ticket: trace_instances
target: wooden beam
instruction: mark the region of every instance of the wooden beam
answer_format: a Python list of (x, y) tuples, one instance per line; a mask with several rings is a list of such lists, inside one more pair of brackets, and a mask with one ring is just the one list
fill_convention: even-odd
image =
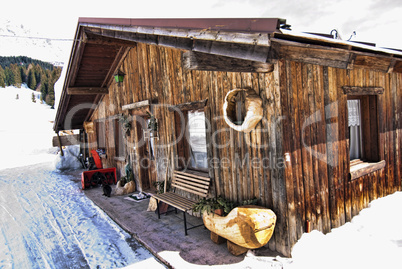
[(115, 38), (103, 37), (99, 35), (94, 34), (89, 31), (85, 31), (85, 39), (83, 39), (83, 42), (90, 44), (104, 45), (115, 46), (122, 46), (135, 47), (137, 43), (133, 41), (117, 39)]
[(174, 106), (168, 108), (169, 111), (172, 112), (179, 110), (183, 111), (190, 110), (195, 110), (202, 109), (206, 106), (208, 99), (205, 99), (201, 101), (191, 102), (185, 103)]
[(396, 61), (392, 69), (394, 69), (391, 71), (395, 72), (402, 73), (402, 61)]
[(124, 60), (127, 54), (130, 50), (132, 48), (122, 46), (119, 50), (119, 51), (114, 60), (110, 68), (108, 73), (105, 77), (104, 81), (103, 81), (101, 86), (110, 86), (113, 80), (114, 80), (113, 73), (114, 75), (117, 71), (117, 70)]
[(379, 71), (384, 72), (388, 72), (389, 68), (392, 63), (392, 58), (390, 57), (374, 55), (369, 55), (365, 53), (361, 53), (363, 54), (357, 54), (355, 59), (354, 66), (356, 68), (361, 68)]
[(70, 95), (91, 95), (104, 94), (108, 94), (108, 88), (104, 87), (68, 87), (67, 90), (67, 94)]
[(331, 47), (325, 46), (325, 43), (320, 45), (307, 43), (301, 43), (293, 41), (276, 38), (271, 38), (271, 47), (275, 49), (275, 51), (271, 53), (277, 58), (307, 63), (344, 69), (350, 69), (361, 68), (384, 72), (402, 72), (402, 62), (393, 57), (392, 55), (378, 54), (375, 51), (371, 52), (365, 52), (357, 50), (353, 50), (353, 47)]
[[(77, 41), (78, 45), (73, 46), (74, 51), (72, 52), (73, 58), (70, 62), (71, 64), (67, 72), (66, 78), (67, 84), (64, 85), (74, 85), (78, 72), (79, 68), (85, 48), (86, 44), (85, 42), (81, 42)], [(81, 39), (85, 40), (86, 38), (85, 34), (83, 33), (82, 32)]]
[(143, 101), (137, 102), (121, 106), (123, 111), (128, 110), (132, 110), (142, 108), (146, 106), (149, 106), (150, 105), (150, 101), (149, 100), (145, 100)]
[(392, 73), (394, 70), (395, 65), (397, 61), (396, 59), (391, 59), (390, 63), (388, 67), (387, 73)]
[(61, 151), (62, 151), (62, 149), (61, 147), (64, 146), (75, 145), (80, 144), (80, 139), (79, 134), (71, 135), (66, 135), (60, 136), (57, 132), (57, 136), (54, 136), (52, 142), (53, 143), (53, 147), (60, 147)]
[(235, 58), (246, 60), (262, 62), (266, 62), (267, 58), (270, 48), (269, 46), (262, 46), (246, 44), (225, 42), (221, 42), (206, 40), (194, 40), (193, 45), (189, 50), (205, 53)]
[(279, 59), (283, 59), (306, 63), (339, 68), (344, 69), (348, 67), (350, 60), (350, 52), (343, 49), (338, 48), (334, 48), (317, 45), (299, 43), (275, 38), (271, 38), (272, 44), (276, 43), (278, 45), (274, 47), (278, 50), (274, 53)]
[(269, 63), (253, 61), (245, 60), (229, 57), (222, 56), (203, 53), (191, 51), (186, 51), (183, 55), (184, 68), (190, 70), (218, 71), (229, 72), (254, 72), (263, 73), (272, 72), (274, 68), (274, 65)]
[(354, 53), (350, 53), (348, 62), (347, 66), (347, 70), (348, 69), (352, 70), (354, 67), (354, 63), (356, 58), (356, 54)]
[(376, 95), (383, 94), (384, 92), (384, 88), (382, 87), (369, 87), (351, 86), (344, 86), (342, 87), (344, 94), (351, 95)]
[(86, 121), (83, 123), (83, 127), (86, 133), (94, 133), (94, 124), (95, 123)]
[(209, 30), (197, 31), (191, 34), (176, 29), (174, 33), (165, 29), (151, 29), (147, 32), (143, 27), (137, 31), (145, 31), (142, 33), (137, 32), (133, 29), (127, 32), (121, 30), (115, 30), (103, 28), (101, 32), (97, 32), (94, 30), (87, 28), (85, 32), (100, 36), (134, 42), (139, 42), (147, 44), (171, 47), (178, 49), (191, 50), (200, 52), (236, 58), (247, 60), (265, 62), (267, 58), (268, 52), (270, 47), (270, 43), (267, 35), (261, 35), (257, 33), (253, 33), (240, 35), (239, 33), (224, 33), (217, 31), (210, 32)]

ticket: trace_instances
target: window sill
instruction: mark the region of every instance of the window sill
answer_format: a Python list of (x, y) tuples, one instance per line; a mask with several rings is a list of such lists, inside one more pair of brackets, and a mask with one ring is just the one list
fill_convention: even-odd
[(383, 161), (373, 163), (369, 162), (361, 162), (350, 166), (349, 180), (351, 181), (358, 178), (381, 169), (384, 168), (386, 163), (385, 160), (381, 160)]

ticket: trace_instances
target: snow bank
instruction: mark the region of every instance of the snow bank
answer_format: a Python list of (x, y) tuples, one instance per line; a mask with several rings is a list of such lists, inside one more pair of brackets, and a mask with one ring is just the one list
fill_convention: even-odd
[(293, 262), (286, 268), (360, 268), (401, 268), (402, 260), (402, 192), (397, 192), (386, 197), (375, 200), (370, 203), (369, 207), (363, 210), (349, 222), (325, 235), (320, 232), (316, 231), (303, 235), (293, 248), (292, 253), (292, 258)]
[(69, 170), (73, 170), (82, 168), (81, 162), (79, 160), (80, 148), (77, 144), (72, 146), (68, 146), (63, 150), (64, 156), (63, 156), (59, 153), (56, 158), (54, 162), (55, 168), (61, 171)]
[[(38, 92), (33, 91), (23, 84), (21, 88), (13, 87), (0, 88), (0, 126), (0, 147), (3, 158), (0, 163), (0, 169), (11, 168), (30, 165), (47, 162), (54, 163), (55, 168), (59, 170), (66, 170), (81, 169), (81, 164), (78, 159), (79, 155), (79, 146), (68, 146), (64, 152), (64, 156), (60, 155), (58, 147), (53, 147), (52, 140), (55, 134), (52, 128), (56, 110), (45, 104), (41, 104), (39, 99)], [(37, 97), (36, 103), (32, 101), (32, 93)]]

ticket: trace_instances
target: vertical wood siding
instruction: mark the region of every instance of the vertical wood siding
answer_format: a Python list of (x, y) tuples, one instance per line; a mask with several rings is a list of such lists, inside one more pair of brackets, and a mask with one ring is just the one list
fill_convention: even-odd
[[(288, 201), (289, 245), (293, 246), (300, 237), (305, 228), (306, 220), (310, 221), (312, 229), (316, 229), (325, 233), (329, 232), (331, 228), (339, 227), (356, 215), (374, 199), (385, 196), (401, 189), (401, 169), (402, 165), (401, 154), (401, 123), (402, 96), (401, 74), (394, 73), (390, 74), (362, 69), (346, 70), (287, 61), (279, 61), (280, 66), (282, 109), (284, 129), (283, 133), (285, 153), (291, 153), (291, 161), (285, 168), (286, 193)], [(378, 96), (378, 112), (380, 159), (386, 161), (386, 167), (351, 181), (348, 178), (349, 168), (349, 148), (346, 107), (347, 96), (342, 92), (342, 86), (376, 86), (385, 88), (384, 94)]]
[[(400, 74), (388, 74), (360, 69), (344, 70), (289, 61), (278, 61), (272, 73), (239, 73), (231, 72), (189, 71), (182, 68), (182, 51), (153, 45), (137, 44), (128, 53), (120, 68), (126, 75), (122, 86), (113, 83), (93, 115), (92, 120), (105, 119), (127, 112), (121, 109), (122, 105), (148, 100), (157, 105), (154, 113), (159, 123), (159, 140), (155, 140), (156, 176), (154, 180), (161, 181), (172, 172), (171, 168), (177, 149), (173, 143), (176, 138), (174, 114), (160, 104), (175, 105), (207, 99), (206, 116), (208, 120), (208, 157), (211, 163), (210, 174), (213, 180), (211, 194), (239, 202), (256, 197), (261, 205), (273, 209), (278, 218), (273, 238), (269, 242), (269, 247), (290, 256), (291, 248), (305, 231), (306, 220), (310, 221), (312, 228), (326, 232), (347, 222), (372, 200), (401, 189), (402, 143), (402, 88)], [(387, 162), (385, 168), (350, 182), (348, 178), (349, 169), (347, 132), (346, 97), (340, 89), (344, 85), (359, 86), (379, 86), (385, 88), (385, 92), (378, 100), (381, 158)], [(227, 126), (223, 118), (223, 101), (226, 93), (235, 88), (253, 88), (263, 100), (264, 118), (251, 133), (237, 132)], [(139, 162), (141, 158), (138, 148), (134, 149), (138, 138), (137, 131), (134, 127), (126, 141), (126, 158), (130, 156), (138, 187), (140, 174)], [(124, 169), (125, 162), (115, 160), (113, 136), (107, 134), (107, 157), (104, 161), (105, 165)], [(96, 133), (89, 135), (89, 142), (96, 141)]]

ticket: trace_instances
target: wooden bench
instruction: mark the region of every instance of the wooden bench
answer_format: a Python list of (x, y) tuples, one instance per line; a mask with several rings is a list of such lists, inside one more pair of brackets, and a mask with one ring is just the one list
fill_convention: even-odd
[(189, 193), (195, 194), (201, 197), (205, 197), (207, 196), (210, 183), (210, 178), (204, 176), (200, 173), (189, 173), (177, 171), (174, 171), (173, 178), (171, 184), (172, 189), (173, 187), (173, 192), (168, 192), (152, 196), (158, 201), (157, 206), (158, 218), (160, 219), (160, 215), (159, 200), (175, 208), (176, 214), (178, 209), (183, 211), (185, 235), (187, 235), (187, 231), (194, 228), (198, 227), (203, 225), (194, 226), (190, 228), (187, 228), (186, 215), (187, 211), (191, 210), (196, 202), (192, 200), (175, 193), (176, 189), (179, 189)]

